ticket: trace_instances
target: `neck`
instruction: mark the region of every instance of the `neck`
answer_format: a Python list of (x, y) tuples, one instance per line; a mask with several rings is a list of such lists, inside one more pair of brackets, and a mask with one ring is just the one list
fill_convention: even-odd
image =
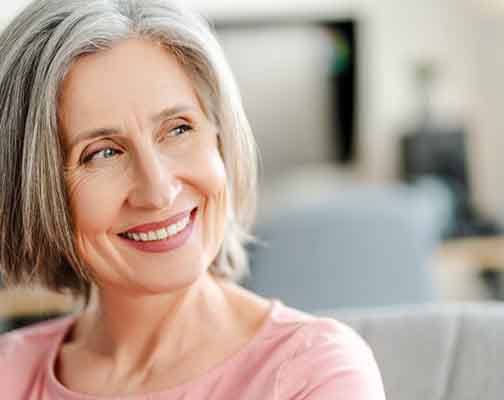
[(96, 290), (87, 309), (77, 323), (72, 340), (87, 351), (99, 356), (116, 366), (128, 366), (123, 369), (134, 370), (149, 368), (160, 360), (176, 360), (216, 338), (226, 334), (236, 317), (225, 290), (225, 286), (208, 274), (204, 274), (191, 285), (166, 294), (149, 294), (135, 295), (118, 293), (118, 290), (102, 289)]

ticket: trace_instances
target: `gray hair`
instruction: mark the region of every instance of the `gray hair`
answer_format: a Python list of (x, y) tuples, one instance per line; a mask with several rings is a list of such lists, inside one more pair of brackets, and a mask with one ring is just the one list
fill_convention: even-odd
[(59, 292), (69, 291), (88, 300), (94, 277), (78, 255), (74, 241), (74, 231), (64, 176), (65, 157), (58, 125), (58, 105), (61, 84), (72, 65), (80, 56), (109, 49), (119, 42), (132, 37), (140, 37), (155, 41), (174, 54), (192, 80), (207, 117), (217, 124), (219, 131), (219, 147), (228, 176), (229, 210), (225, 237), (218, 254), (210, 267), (211, 273), (238, 281), (249, 273), (244, 245), (250, 239), (249, 232), (255, 216), (257, 163), (255, 142), (243, 109), (239, 92), (223, 53), (207, 22), (196, 14), (169, 0), (33, 0), (0, 34), (0, 176), (0, 270), (7, 284), (39, 284)]

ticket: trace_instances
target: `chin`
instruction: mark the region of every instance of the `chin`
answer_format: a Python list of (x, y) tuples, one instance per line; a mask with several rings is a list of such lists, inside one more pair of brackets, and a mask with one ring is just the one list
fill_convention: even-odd
[(190, 287), (208, 274), (208, 266), (201, 264), (192, 264), (191, 266), (187, 265), (186, 266), (178, 265), (177, 271), (171, 270), (158, 271), (147, 276), (143, 276), (131, 277), (135, 281), (129, 283), (135, 285), (152, 294), (171, 292)]

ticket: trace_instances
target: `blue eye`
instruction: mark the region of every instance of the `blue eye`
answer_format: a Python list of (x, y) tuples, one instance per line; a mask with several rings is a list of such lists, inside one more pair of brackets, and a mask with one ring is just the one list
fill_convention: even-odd
[(192, 130), (192, 127), (186, 124), (181, 124), (183, 125), (178, 126), (170, 131), (173, 133), (173, 136), (179, 136), (190, 130)]
[(92, 153), (88, 155), (83, 159), (83, 163), (86, 163), (90, 161), (102, 158), (103, 159), (107, 159), (111, 158), (120, 153), (119, 151), (113, 148), (108, 147), (97, 151)]

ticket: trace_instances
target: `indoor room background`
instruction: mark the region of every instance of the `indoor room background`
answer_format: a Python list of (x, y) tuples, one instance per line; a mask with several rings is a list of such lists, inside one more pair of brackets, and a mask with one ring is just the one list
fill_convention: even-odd
[[(504, 169), (501, 165), (504, 91), (504, 57), (499, 50), (504, 33), (504, 2), (496, 0), (391, 0), (221, 1), (187, 0), (187, 4), (208, 17), (218, 35), (242, 92), (243, 101), (258, 143), (261, 157), (259, 210), (256, 232), (261, 243), (251, 246), (251, 277), (243, 284), (266, 295), (278, 297), (305, 310), (364, 307), (433, 302), (498, 300), (502, 298), (500, 270), (504, 265), (501, 237), (504, 218)], [(64, 310), (71, 306), (67, 299), (30, 292), (2, 290), (5, 297), (0, 307), (4, 315)], [(0, 4), (0, 24), (5, 24), (27, 1), (13, 1)]]

